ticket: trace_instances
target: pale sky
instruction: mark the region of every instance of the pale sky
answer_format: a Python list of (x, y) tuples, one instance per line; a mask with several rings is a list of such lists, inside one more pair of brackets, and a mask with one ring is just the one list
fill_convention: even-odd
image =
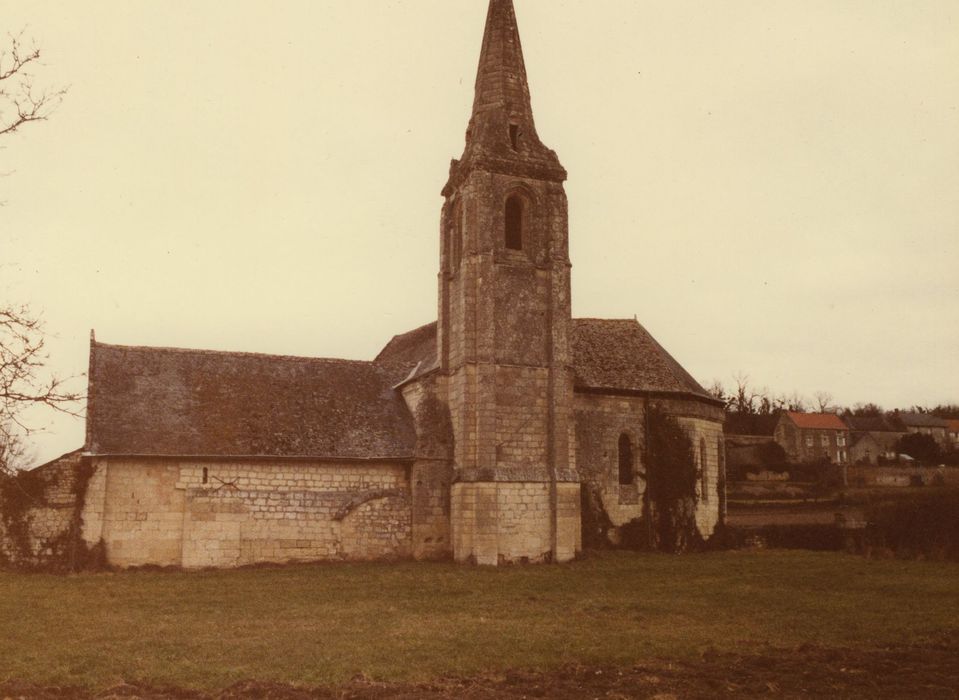
[[(74, 1), (0, 0), (0, 29), (36, 37), (45, 55), (37, 83), (70, 86), (68, 97), (52, 118), (0, 143), (0, 201), (0, 300), (31, 302), (52, 332), (50, 366), (62, 375), (85, 373), (91, 327), (102, 342), (369, 359), (394, 335), (436, 319), (440, 190), (452, 159), (462, 152), (487, 4), (484, 0)], [(959, 401), (959, 3), (955, 0), (733, 0), (727, 1), (515, 0), (540, 136), (568, 169), (574, 316), (637, 318), (703, 384), (741, 372), (779, 392), (829, 390), (839, 404), (874, 401), (888, 407)], [(40, 460), (82, 445), (83, 422), (42, 414), (34, 419), (50, 431), (34, 438)]]

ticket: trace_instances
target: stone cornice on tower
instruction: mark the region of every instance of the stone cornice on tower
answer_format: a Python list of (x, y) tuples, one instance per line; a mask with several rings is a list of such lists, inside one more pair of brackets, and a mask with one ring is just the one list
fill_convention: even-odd
[(556, 182), (564, 182), (567, 175), (555, 152), (545, 146), (538, 137), (534, 122), (524, 58), (512, 0), (491, 0), (488, 13), (475, 87), (474, 103), (462, 158), (451, 162), (449, 181), (443, 191), (444, 196), (449, 196), (455, 188), (473, 169)]

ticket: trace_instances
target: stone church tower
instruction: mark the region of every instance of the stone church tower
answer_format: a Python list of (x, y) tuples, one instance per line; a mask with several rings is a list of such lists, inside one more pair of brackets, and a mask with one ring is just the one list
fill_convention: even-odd
[(535, 128), (524, 61), (512, 0), (491, 0), (475, 87), (475, 99), (462, 158), (453, 161), (443, 197), (437, 348), (440, 372), (445, 376), (454, 443), (454, 482), (451, 492), (451, 536), (455, 559), (494, 564), (500, 561), (568, 560), (574, 556), (579, 540), (579, 480), (575, 467), (569, 252), (565, 171), (554, 152), (541, 143)]

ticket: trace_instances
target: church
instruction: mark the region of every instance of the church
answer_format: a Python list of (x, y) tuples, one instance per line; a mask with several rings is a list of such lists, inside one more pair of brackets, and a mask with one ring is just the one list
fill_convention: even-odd
[(88, 545), (102, 543), (108, 563), (118, 566), (231, 567), (265, 562), (447, 558), (484, 565), (571, 561), (583, 547), (583, 520), (588, 503), (602, 510), (614, 530), (643, 515), (645, 416), (653, 404), (675, 417), (691, 439), (700, 475), (696, 522), (702, 535), (709, 536), (719, 520), (723, 461), (722, 404), (713, 398), (634, 320), (572, 318), (565, 171), (557, 155), (537, 137), (513, 0), (490, 0), (464, 151), (451, 165), (440, 211), (437, 320), (389, 340), (374, 361), (355, 361), (105, 344), (91, 336), (86, 441), (81, 456), (91, 472), (82, 503), (82, 536)]

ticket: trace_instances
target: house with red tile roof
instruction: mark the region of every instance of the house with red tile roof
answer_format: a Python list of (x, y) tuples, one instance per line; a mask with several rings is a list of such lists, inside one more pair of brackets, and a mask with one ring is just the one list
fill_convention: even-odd
[(815, 462), (825, 459), (837, 464), (848, 463), (849, 429), (845, 422), (837, 415), (832, 413), (802, 413), (787, 411), (782, 413), (774, 431), (776, 442), (781, 445), (791, 462)]

